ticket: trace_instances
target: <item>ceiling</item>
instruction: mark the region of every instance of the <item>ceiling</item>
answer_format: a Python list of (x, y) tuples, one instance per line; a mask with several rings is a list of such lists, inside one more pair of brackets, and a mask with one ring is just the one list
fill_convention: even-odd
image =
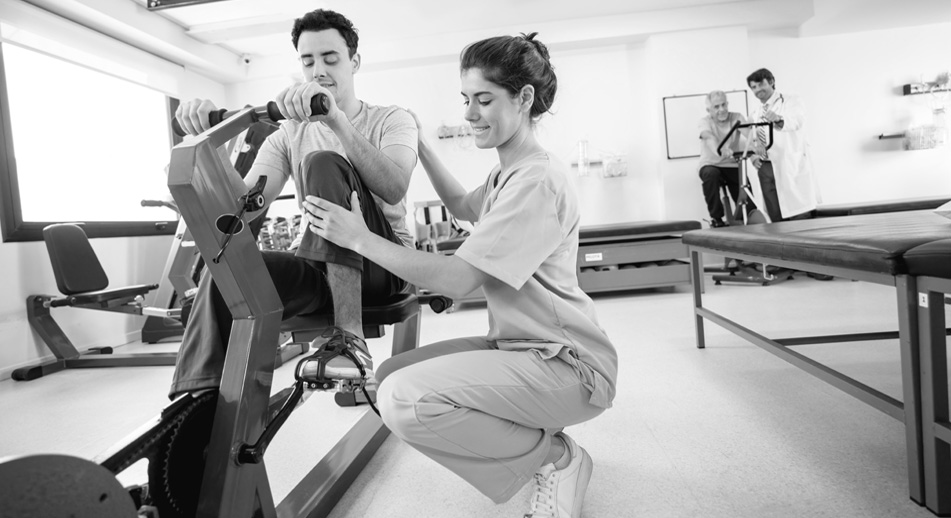
[[(289, 35), (293, 20), (309, 10), (328, 8), (348, 16), (358, 29), (364, 69), (402, 66), (455, 58), (464, 44), (492, 35), (534, 31), (553, 50), (642, 41), (654, 33), (742, 25), (752, 30), (791, 29), (801, 36), (951, 21), (951, 3), (946, 0), (586, 0), (483, 0), (463, 3), (444, 0), (28, 0), (25, 1), (181, 65), (224, 84), (286, 74), (298, 68)], [(157, 2), (187, 4), (149, 10), (149, 5)]]
[[(533, 25), (566, 20), (575, 20), (579, 17), (577, 0), (482, 0), (477, 3), (460, 3), (449, 0), (372, 0), (354, 1), (332, 0), (212, 0), (192, 5), (158, 9), (152, 11), (183, 27), (188, 35), (201, 42), (219, 45), (239, 54), (258, 55), (273, 55), (291, 50), (289, 32), (294, 20), (304, 13), (319, 8), (330, 9), (341, 13), (351, 19), (362, 37), (391, 42), (413, 36), (436, 36), (449, 32), (465, 32), (495, 29), (501, 25)], [(719, 4), (725, 0), (597, 0), (585, 3), (584, 17), (588, 18)], [(141, 5), (162, 0), (131, 0)]]

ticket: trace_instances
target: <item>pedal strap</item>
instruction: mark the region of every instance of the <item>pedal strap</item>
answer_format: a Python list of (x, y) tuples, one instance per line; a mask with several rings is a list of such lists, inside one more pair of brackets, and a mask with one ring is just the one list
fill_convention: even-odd
[[(329, 343), (322, 346), (313, 354), (299, 361), (295, 373), (296, 380), (312, 385), (316, 384), (318, 388), (329, 389), (333, 387), (336, 381), (327, 377), (325, 373), (326, 366), (334, 357), (343, 356), (351, 360), (360, 372), (362, 377), (366, 377), (366, 370), (353, 353), (345, 344), (327, 347)], [(312, 361), (317, 361), (317, 371), (316, 375), (313, 379), (309, 378), (306, 379), (301, 376), (304, 364)]]

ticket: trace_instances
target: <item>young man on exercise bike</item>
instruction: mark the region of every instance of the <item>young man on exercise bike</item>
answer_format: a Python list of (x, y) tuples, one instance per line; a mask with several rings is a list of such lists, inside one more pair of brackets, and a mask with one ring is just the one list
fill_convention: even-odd
[[(295, 183), (298, 204), (308, 195), (318, 195), (349, 207), (351, 192), (357, 192), (366, 222), (373, 232), (401, 246), (412, 246), (412, 238), (405, 226), (405, 196), (417, 158), (417, 127), (411, 115), (400, 107), (371, 105), (357, 98), (353, 78), (360, 68), (361, 58), (357, 52), (358, 36), (350, 20), (338, 13), (320, 8), (295, 20), (291, 36), (299, 57), (303, 81), (283, 89), (274, 99), (286, 121), (264, 142), (245, 180), (251, 187), (261, 175), (266, 177), (265, 207), (275, 200), (289, 179)], [(374, 366), (363, 338), (362, 305), (379, 303), (408, 288), (404, 281), (357, 254), (332, 243), (303, 228), (295, 251), (263, 251), (264, 261), (284, 307), (283, 319), (332, 307), (337, 328), (327, 345), (347, 349), (362, 363), (362, 369), (345, 356), (334, 357), (326, 365), (326, 375), (360, 387)], [(183, 339), (169, 397), (193, 393), (219, 388), (233, 317), (209, 275), (202, 278)], [(218, 110), (211, 101), (197, 99), (181, 104), (175, 117), (186, 132), (196, 135), (210, 128), (208, 113)], [(330, 100), (327, 114), (312, 115), (309, 101), (320, 93)]]

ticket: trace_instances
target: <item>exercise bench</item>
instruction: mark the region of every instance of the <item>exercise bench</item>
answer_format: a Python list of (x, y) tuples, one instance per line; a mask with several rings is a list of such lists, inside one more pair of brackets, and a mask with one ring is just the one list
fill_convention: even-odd
[(51, 308), (69, 307), (166, 318), (177, 318), (181, 309), (153, 308), (144, 305), (143, 300), (146, 294), (157, 288), (158, 284), (138, 285), (109, 289), (109, 280), (84, 231), (78, 224), (62, 223), (47, 226), (42, 230), (58, 289), (63, 296), (58, 298), (50, 295), (31, 295), (26, 299), (28, 321), (54, 355), (56, 359), (17, 369), (12, 372), (12, 379), (20, 381), (31, 380), (69, 368), (113, 367), (118, 366), (166, 366), (175, 364), (177, 353), (155, 353), (113, 354), (112, 347), (94, 347), (81, 354), (52, 316)]

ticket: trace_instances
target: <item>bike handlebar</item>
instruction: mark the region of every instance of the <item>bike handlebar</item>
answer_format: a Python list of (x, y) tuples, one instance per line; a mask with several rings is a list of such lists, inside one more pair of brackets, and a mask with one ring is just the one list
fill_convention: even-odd
[[(278, 108), (276, 102), (270, 101), (266, 106), (253, 107), (254, 121), (267, 121), (276, 122), (285, 119)], [(319, 93), (311, 98), (310, 104), (312, 115), (324, 115), (328, 113), (330, 108), (330, 99), (325, 93)], [(210, 126), (213, 127), (246, 108), (239, 110), (235, 110), (219, 109), (208, 114)], [(176, 118), (171, 119), (172, 128), (175, 134), (181, 137), (187, 136), (187, 132), (183, 129)]]
[(767, 151), (773, 144), (773, 122), (741, 123), (737, 122), (719, 144), (717, 148), (717, 153), (719, 154), (722, 148), (737, 130), (743, 128), (761, 126), (769, 126), (769, 131), (768, 143), (766, 146)]

